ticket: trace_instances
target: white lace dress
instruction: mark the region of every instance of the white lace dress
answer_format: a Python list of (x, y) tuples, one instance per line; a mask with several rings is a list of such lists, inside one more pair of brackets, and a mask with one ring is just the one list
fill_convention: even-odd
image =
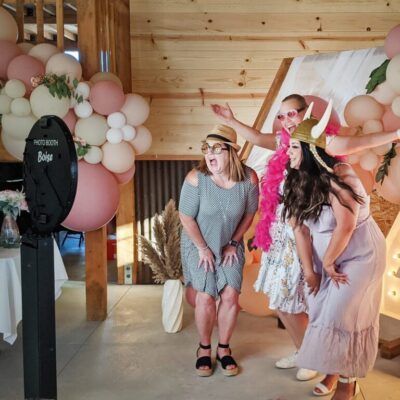
[[(269, 308), (274, 310), (276, 309), (285, 312), (294, 314), (307, 312), (307, 305), (305, 291), (305, 283), (300, 261), (297, 254), (293, 230), (289, 225), (281, 220), (281, 215), (284, 204), (280, 204), (277, 209), (277, 214), (276, 221), (271, 227), (271, 231), (272, 243), (268, 252), (262, 253), (260, 270), (256, 281), (254, 287), (257, 292), (261, 291), (268, 295), (269, 299)], [(281, 189), (284, 187), (282, 183)]]

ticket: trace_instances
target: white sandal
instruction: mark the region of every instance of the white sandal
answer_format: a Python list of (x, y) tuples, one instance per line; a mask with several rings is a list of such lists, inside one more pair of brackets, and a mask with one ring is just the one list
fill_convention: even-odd
[[(313, 395), (318, 397), (325, 396), (326, 396), (332, 393), (336, 388), (336, 384), (333, 385), (331, 389), (327, 389), (329, 388), (321, 382), (320, 382), (315, 385), (315, 386), (312, 393), (313, 393)], [(316, 391), (316, 389), (319, 389), (319, 391)]]
[(358, 385), (357, 378), (353, 377), (347, 377), (347, 378), (339, 376), (338, 381), (342, 383), (349, 384), (354, 383), (355, 381), (354, 391), (354, 395), (353, 393), (352, 399), (354, 399), (361, 393), (359, 383)]

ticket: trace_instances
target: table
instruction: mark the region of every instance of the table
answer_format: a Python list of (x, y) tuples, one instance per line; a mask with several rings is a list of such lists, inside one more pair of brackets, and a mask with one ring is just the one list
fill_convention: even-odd
[[(4, 248), (0, 248), (0, 333), (3, 333), (3, 339), (10, 344), (14, 343), (17, 337), (17, 327), (22, 318), (22, 300), (21, 277), (21, 267), (20, 248), (12, 249)], [(61, 288), (63, 284), (68, 278), (62, 258), (56, 243), (54, 241), (54, 264), (55, 286), (55, 300), (61, 295)]]

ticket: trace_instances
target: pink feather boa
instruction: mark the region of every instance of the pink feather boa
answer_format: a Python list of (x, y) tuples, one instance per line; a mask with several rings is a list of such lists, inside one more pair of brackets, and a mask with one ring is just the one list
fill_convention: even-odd
[[(276, 221), (277, 215), (277, 209), (281, 199), (280, 188), (281, 183), (284, 179), (285, 171), (288, 158), (287, 151), (289, 143), (290, 135), (285, 129), (279, 132), (280, 138), (280, 143), (279, 147), (266, 166), (266, 170), (261, 185), (261, 198), (260, 207), (261, 217), (256, 227), (254, 244), (266, 252), (269, 250), (273, 240), (270, 233), (272, 224)], [(339, 127), (329, 124), (326, 130), (327, 135), (337, 135)]]

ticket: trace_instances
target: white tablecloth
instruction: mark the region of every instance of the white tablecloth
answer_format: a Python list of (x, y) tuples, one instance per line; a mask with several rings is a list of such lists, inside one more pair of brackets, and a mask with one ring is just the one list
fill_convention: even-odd
[[(22, 301), (21, 278), (21, 267), (20, 248), (12, 249), (0, 248), (0, 333), (3, 333), (3, 339), (8, 343), (13, 344), (17, 337), (17, 326), (22, 318)], [(68, 278), (57, 244), (54, 241), (54, 263), (55, 285), (55, 300), (61, 295), (61, 288), (63, 284)]]

